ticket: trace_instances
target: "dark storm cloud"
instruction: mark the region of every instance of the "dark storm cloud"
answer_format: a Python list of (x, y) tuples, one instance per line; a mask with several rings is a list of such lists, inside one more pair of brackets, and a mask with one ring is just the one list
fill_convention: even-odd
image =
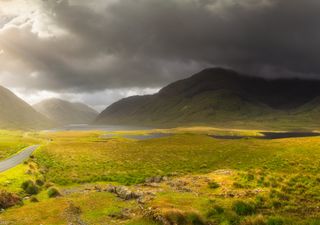
[[(31, 87), (53, 90), (67, 89), (77, 91), (94, 91), (109, 88), (136, 87), (156, 87), (181, 78), (208, 66), (226, 66), (261, 76), (274, 77), (285, 76), (320, 77), (320, 29), (318, 28), (320, 20), (320, 1), (315, 0), (151, 0), (114, 0), (106, 4), (102, 4), (109, 1), (90, 1), (90, 6), (84, 1), (46, 1), (41, 8), (50, 18), (51, 23), (63, 31), (61, 35), (52, 36), (44, 38), (34, 33), (28, 25), (3, 31), (3, 41), (8, 49), (3, 49), (10, 53), (10, 47), (15, 46), (8, 58), (16, 60), (21, 71), (20, 78)], [(28, 77), (22, 71), (27, 72), (34, 75)]]

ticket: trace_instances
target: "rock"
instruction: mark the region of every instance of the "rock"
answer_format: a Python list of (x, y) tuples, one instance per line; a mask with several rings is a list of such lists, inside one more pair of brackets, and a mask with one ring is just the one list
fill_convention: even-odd
[(221, 169), (222, 170), (218, 170), (214, 171), (215, 174), (222, 175), (231, 175), (232, 173), (232, 171), (231, 170)]
[(167, 177), (163, 176), (154, 176), (156, 177), (147, 178), (145, 181), (145, 183), (159, 183), (163, 181), (167, 181), (168, 179)]
[(138, 192), (134, 192), (127, 188), (128, 187), (120, 186), (114, 186), (110, 185), (103, 191), (105, 191), (116, 194), (118, 197), (124, 200), (128, 200), (137, 199), (141, 197), (142, 195), (142, 193)]
[(110, 185), (105, 189), (102, 191), (104, 191), (112, 193), (116, 193), (116, 186)]

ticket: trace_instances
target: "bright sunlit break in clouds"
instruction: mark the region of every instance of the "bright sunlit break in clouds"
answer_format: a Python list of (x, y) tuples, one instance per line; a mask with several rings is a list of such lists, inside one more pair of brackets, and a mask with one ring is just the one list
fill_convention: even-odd
[(319, 38), (320, 4), (319, 0), (158, 0), (97, 0), (93, 1), (81, 0), (74, 1), (60, 0), (0, 0), (0, 84), (13, 90), (31, 104), (49, 97), (59, 97), (72, 101), (82, 101), (100, 110), (116, 100), (130, 95), (155, 93), (161, 87), (171, 82), (188, 76), (204, 68), (217, 65), (232, 68), (260, 76), (271, 77), (319, 77), (320, 67), (318, 62), (320, 51)]

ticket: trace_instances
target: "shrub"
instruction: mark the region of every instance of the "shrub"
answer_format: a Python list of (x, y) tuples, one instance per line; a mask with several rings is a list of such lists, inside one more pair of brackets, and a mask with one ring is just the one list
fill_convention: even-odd
[(217, 215), (220, 215), (224, 213), (224, 208), (220, 207), (222, 206), (214, 205), (216, 206), (212, 206), (214, 207), (210, 209), (209, 210), (207, 214), (207, 217), (213, 217)]
[(47, 189), (53, 186), (54, 186), (54, 184), (50, 182), (46, 182), (44, 185), (45, 188)]
[(188, 224), (197, 225), (205, 225), (205, 223), (199, 215), (195, 213), (189, 213), (191, 214), (187, 214), (186, 219), (187, 217)]
[(1, 209), (5, 209), (11, 207), (20, 203), (21, 203), (21, 198), (18, 196), (12, 193), (5, 191), (0, 191), (0, 207)]
[(164, 219), (166, 223), (170, 224), (187, 225), (204, 225), (205, 223), (199, 215), (193, 212), (186, 213), (178, 210), (174, 210), (167, 212), (163, 215), (163, 219)]
[(261, 207), (264, 205), (265, 201), (266, 201), (264, 197), (260, 195), (257, 195), (255, 201), (256, 206)]
[(38, 186), (43, 186), (44, 185), (44, 181), (40, 179), (38, 179), (37, 178), (36, 183)]
[(239, 188), (240, 189), (244, 188), (244, 184), (243, 186), (242, 184), (238, 182), (234, 182), (233, 185), (234, 188)]
[(268, 225), (283, 225), (285, 224), (283, 219), (279, 217), (272, 217), (268, 219), (267, 224)]
[(263, 216), (261, 215), (260, 215), (256, 217), (248, 217), (243, 220), (240, 224), (241, 225), (267, 225)]
[(48, 197), (51, 198), (57, 197), (62, 195), (61, 194), (59, 190), (55, 187), (51, 187), (50, 189), (49, 187), (47, 194), (48, 192)]
[(37, 185), (32, 181), (30, 180), (26, 180), (28, 181), (23, 182), (21, 186), (24, 191), (28, 194), (30, 195), (34, 195), (39, 193), (39, 189)]
[(272, 201), (272, 206), (276, 209), (280, 208), (282, 205), (283, 204), (279, 201)]
[(248, 175), (247, 173), (245, 177), (246, 181), (251, 181), (255, 179), (254, 175), (250, 173), (248, 173)]
[(39, 201), (36, 197), (32, 196), (30, 199), (30, 202), (39, 202)]
[(255, 206), (252, 204), (247, 203), (242, 201), (237, 201), (233, 203), (233, 207), (232, 208), (237, 214), (241, 216), (252, 215), (254, 214), (256, 210), (255, 211)]
[(219, 183), (218, 183), (214, 181), (210, 181), (208, 184), (210, 189), (216, 189), (220, 187)]

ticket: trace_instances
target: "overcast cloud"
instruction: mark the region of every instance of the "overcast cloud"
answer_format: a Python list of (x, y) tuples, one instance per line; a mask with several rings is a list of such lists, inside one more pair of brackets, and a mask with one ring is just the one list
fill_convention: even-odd
[(232, 68), (259, 76), (273, 77), (313, 77), (320, 78), (320, 12), (320, 0), (314, 0), (104, 0), (69, 0), (36, 0), (32, 1), (22, 0), (0, 0), (0, 84), (15, 90), (29, 102), (34, 102), (49, 96), (60, 96), (85, 102), (100, 109), (117, 99), (133, 94), (153, 93), (165, 84), (188, 76), (206, 67), (221, 66)]

